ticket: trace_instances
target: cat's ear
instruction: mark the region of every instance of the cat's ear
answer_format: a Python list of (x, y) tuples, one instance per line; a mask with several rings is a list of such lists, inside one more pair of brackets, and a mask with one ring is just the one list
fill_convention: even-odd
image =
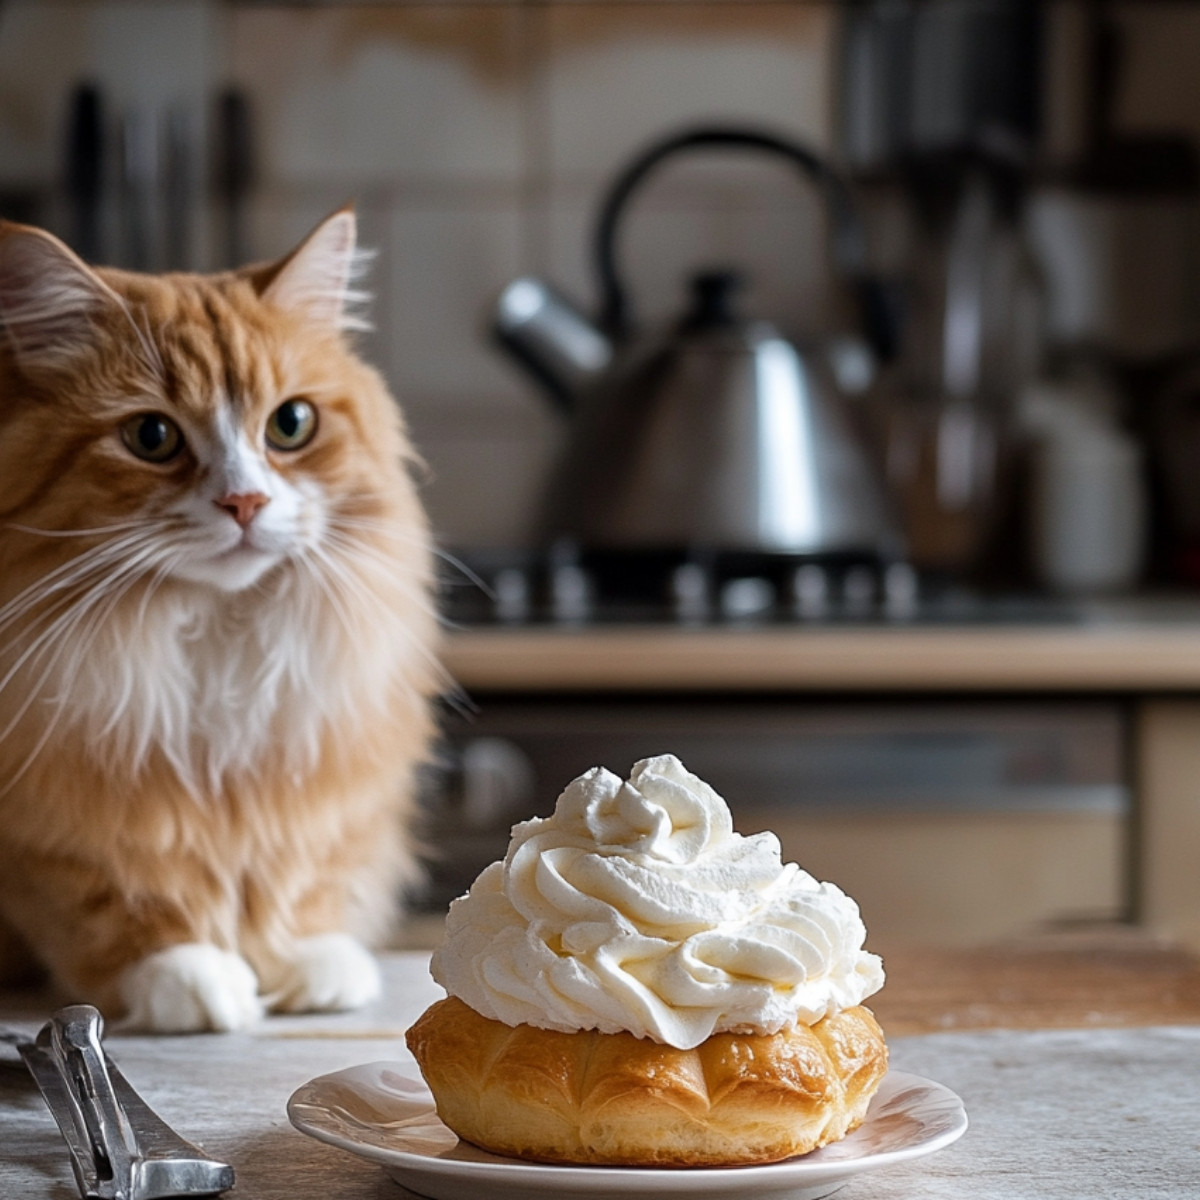
[(303, 315), (316, 322), (338, 329), (362, 329), (370, 326), (354, 312), (354, 306), (366, 299), (365, 294), (356, 290), (352, 284), (366, 257), (355, 248), (357, 239), (356, 219), (353, 207), (347, 206), (328, 217), (287, 257), (269, 266), (252, 269), (251, 277), (264, 300), (281, 309)]
[(114, 293), (86, 264), (58, 239), (43, 230), (0, 220), (0, 321), (7, 339), (22, 366), (51, 366), (63, 363), (87, 347), (97, 312), (121, 303)]

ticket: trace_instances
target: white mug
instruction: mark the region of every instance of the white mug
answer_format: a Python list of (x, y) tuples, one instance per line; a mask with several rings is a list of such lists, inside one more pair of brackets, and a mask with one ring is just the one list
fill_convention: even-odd
[(1126, 591), (1137, 584), (1144, 565), (1147, 512), (1141, 450), (1133, 439), (1116, 429), (1092, 426), (1059, 431), (1041, 441), (1034, 450), (1032, 468), (1032, 546), (1034, 566), (1042, 583), (1056, 591), (1076, 594)]

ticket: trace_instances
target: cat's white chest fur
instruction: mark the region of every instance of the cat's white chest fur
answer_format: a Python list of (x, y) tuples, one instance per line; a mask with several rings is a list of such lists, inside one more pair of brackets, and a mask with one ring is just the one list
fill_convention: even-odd
[[(298, 776), (314, 766), (323, 726), (349, 706), (381, 702), (403, 644), (389, 640), (385, 625), (357, 646), (334, 614), (314, 610), (303, 586), (284, 580), (277, 587), (231, 597), (202, 587), (162, 596), (131, 626), (109, 632), (113, 642), (101, 639), (90, 662), (74, 679), (66, 704), (100, 758), (116, 776), (159, 752), (202, 805), (218, 790), (228, 773), (252, 777), (262, 758), (280, 754)], [(273, 994), (263, 995), (255, 972), (236, 950), (205, 943), (173, 945), (138, 962), (121, 976), (120, 993), (132, 1026), (160, 1032), (240, 1028), (255, 1022), (264, 1010), (332, 1010), (356, 1007), (379, 995), (379, 971), (371, 954), (349, 933), (333, 932), (295, 940), (279, 970)]]
[(355, 704), (368, 708), (383, 703), (405, 647), (397, 616), (380, 606), (357, 617), (327, 606), (320, 588), (291, 573), (233, 595), (203, 585), (173, 584), (158, 590), (145, 605), (129, 603), (71, 662), (59, 681), (58, 704), (99, 762), (116, 774), (135, 773), (155, 755), (167, 760), (186, 787), (202, 800), (230, 774), (252, 775), (264, 756), (282, 755), (290, 770), (304, 773), (314, 765), (325, 725)]

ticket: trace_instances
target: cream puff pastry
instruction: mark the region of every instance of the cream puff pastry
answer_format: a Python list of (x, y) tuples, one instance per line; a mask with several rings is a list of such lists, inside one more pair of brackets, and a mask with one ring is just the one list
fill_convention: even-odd
[(546, 1162), (678, 1167), (763, 1163), (801, 1154), (842, 1137), (859, 1124), (888, 1064), (884, 1037), (862, 1001), (884, 983), (881, 960), (863, 949), (866, 933), (855, 902), (782, 858), (773, 834), (737, 835), (726, 802), (671, 755), (639, 761), (627, 781), (596, 767), (566, 787), (551, 817), (516, 825), (505, 859), (485, 869), (467, 894), (453, 903), (430, 969), (449, 997), (430, 1008), (408, 1032), (408, 1042), (447, 1125), (461, 1137), (494, 1152)]

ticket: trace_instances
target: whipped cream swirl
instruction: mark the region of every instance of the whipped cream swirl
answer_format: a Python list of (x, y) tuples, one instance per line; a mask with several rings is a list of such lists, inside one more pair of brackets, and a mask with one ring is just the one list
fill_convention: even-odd
[(467, 894), (451, 903), (444, 940), (432, 957), (432, 975), (447, 991), (490, 1019), (557, 1030), (625, 1031), (687, 1050), (719, 1031), (768, 1034), (851, 1007), (883, 986), (881, 959), (862, 950), (866, 934), (856, 903), (831, 883), (820, 883), (793, 863), (783, 864), (774, 834), (737, 835), (724, 799), (669, 754), (637, 762), (627, 783), (603, 768), (592, 768), (563, 790), (552, 816), (515, 825), (506, 858), (484, 869)]

